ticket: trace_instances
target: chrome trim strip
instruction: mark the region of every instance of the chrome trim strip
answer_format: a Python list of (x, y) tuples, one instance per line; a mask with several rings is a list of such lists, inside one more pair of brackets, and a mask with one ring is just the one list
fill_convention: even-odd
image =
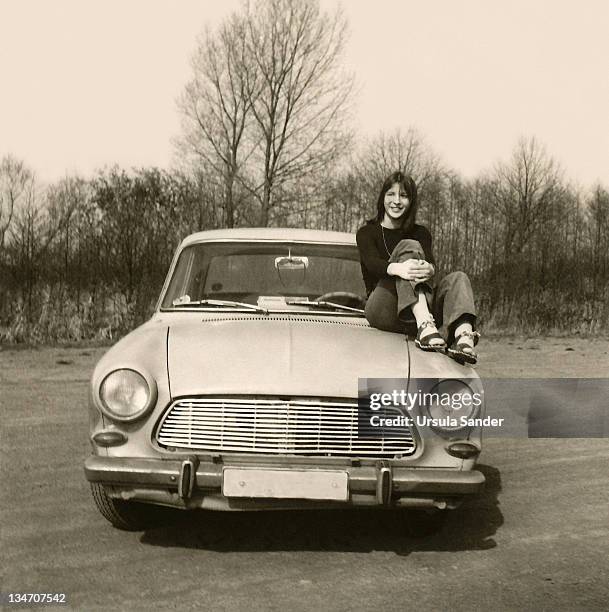
[(392, 485), (392, 476), (391, 469), (385, 465), (381, 467), (378, 471), (377, 477), (376, 496), (378, 504), (383, 505), (389, 505), (391, 499)]
[(196, 471), (199, 463), (196, 457), (186, 459), (181, 463), (180, 475), (178, 483), (178, 494), (180, 498), (187, 499), (191, 496), (196, 484)]

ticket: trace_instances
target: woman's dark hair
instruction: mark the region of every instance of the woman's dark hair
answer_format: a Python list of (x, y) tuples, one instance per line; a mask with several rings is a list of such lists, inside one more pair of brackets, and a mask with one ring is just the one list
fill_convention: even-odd
[(386, 194), (395, 183), (399, 183), (406, 193), (408, 197), (410, 204), (409, 208), (402, 221), (402, 229), (410, 229), (414, 225), (416, 216), (418, 201), (416, 184), (412, 177), (399, 171), (397, 171), (388, 176), (383, 183), (377, 202), (377, 216), (372, 222), (376, 221), (380, 222), (383, 220), (385, 213), (384, 199)]

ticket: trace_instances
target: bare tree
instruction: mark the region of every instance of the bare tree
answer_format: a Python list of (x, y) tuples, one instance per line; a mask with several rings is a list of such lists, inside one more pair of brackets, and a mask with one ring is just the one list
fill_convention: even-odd
[(224, 224), (228, 227), (233, 227), (236, 221), (237, 191), (237, 179), (241, 167), (252, 153), (253, 145), (249, 142), (249, 150), (244, 151), (244, 134), (248, 125), (251, 109), (257, 98), (259, 87), (256, 70), (250, 58), (246, 40), (247, 27), (244, 18), (234, 13), (221, 26), (217, 32), (207, 29), (200, 39), (192, 61), (194, 75), (178, 102), (183, 118), (183, 136), (176, 142), (182, 153), (194, 154), (198, 161), (206, 165), (205, 173), (210, 176), (209, 167), (214, 170), (223, 193), (221, 204), (224, 211)]
[[(64, 284), (75, 284), (79, 297), (82, 280), (80, 272), (80, 261), (82, 257), (82, 246), (79, 240), (82, 230), (83, 218), (88, 202), (88, 184), (83, 178), (66, 176), (55, 184), (50, 186), (47, 191), (47, 216), (49, 220), (49, 227), (56, 228), (55, 249), (53, 263), (56, 268), (62, 268), (61, 274), (58, 274), (60, 287)], [(73, 259), (77, 259), (77, 266), (74, 265)]]
[[(345, 128), (352, 100), (354, 78), (342, 71), (340, 63), (346, 40), (346, 21), (340, 9), (331, 16), (320, 12), (318, 0), (258, 0), (252, 5), (245, 1), (242, 9), (225, 20), (215, 32), (207, 30), (200, 39), (193, 61), (194, 76), (178, 102), (183, 116), (183, 133), (177, 144), (182, 158), (194, 155), (206, 176), (216, 177), (211, 190), (222, 189), (223, 224), (230, 227), (241, 222), (252, 222), (244, 216), (257, 212), (257, 223), (264, 226), (279, 218), (286, 219), (293, 213), (288, 206), (297, 199), (303, 200), (303, 187), (316, 184), (311, 177), (324, 170), (344, 151), (351, 137)], [(272, 213), (282, 206), (284, 210), (274, 219)]]
[(520, 253), (537, 230), (557, 212), (557, 204), (561, 192), (564, 188), (561, 180), (562, 172), (557, 163), (547, 154), (545, 148), (533, 137), (520, 140), (514, 150), (511, 159), (508, 163), (500, 163), (495, 170), (496, 188), (491, 201), (503, 218), (505, 237), (504, 245), (506, 252), (513, 251)]
[(34, 303), (34, 294), (36, 283), (39, 278), (40, 266), (57, 232), (57, 227), (50, 223), (45, 207), (44, 193), (40, 189), (35, 180), (33, 173), (29, 173), (28, 178), (20, 195), (19, 206), (15, 209), (14, 222), (10, 229), (10, 235), (9, 239), (14, 253), (15, 262), (22, 275), (23, 297), (29, 313), (33, 310)]
[[(400, 127), (390, 132), (381, 132), (374, 137), (363, 141), (355, 153), (341, 164), (343, 168), (337, 174), (338, 178), (326, 189), (327, 198), (332, 205), (342, 211), (338, 225), (342, 228), (356, 229), (364, 220), (376, 214), (376, 203), (381, 186), (388, 175), (398, 170), (412, 175), (417, 183), (421, 199), (425, 205), (425, 220), (434, 225), (434, 215), (442, 216), (437, 205), (448, 177), (437, 156), (416, 129), (411, 127), (404, 131)], [(326, 226), (327, 222), (322, 222), (322, 226)]]
[(14, 217), (19, 200), (24, 198), (29, 192), (28, 185), (34, 181), (33, 173), (19, 160), (9, 155), (4, 157), (0, 163), (0, 250), (4, 245), (6, 232), (9, 228)]
[(356, 164), (362, 177), (368, 182), (372, 193), (378, 192), (385, 178), (393, 172), (398, 170), (413, 176), (422, 195), (429, 183), (434, 181), (443, 171), (439, 158), (431, 149), (421, 134), (413, 127), (408, 127), (405, 132), (400, 128), (387, 132), (381, 132), (376, 136), (365, 143)]
[(606, 292), (609, 285), (609, 192), (599, 184), (594, 187), (591, 195), (588, 200), (588, 222), (592, 255), (593, 286), (595, 295), (601, 286)]
[(318, 0), (258, 0), (253, 10), (247, 7), (248, 46), (260, 75), (261, 89), (252, 106), (256, 129), (254, 139), (258, 143), (256, 160), (259, 165), (250, 167), (246, 178), (249, 189), (260, 205), (259, 223), (264, 226), (270, 223), (272, 210), (289, 199), (290, 186), (307, 174), (312, 175), (326, 167), (344, 152), (350, 137), (345, 128), (351, 103), (354, 86), (353, 77), (341, 70), (340, 63), (346, 40), (346, 20), (339, 8), (333, 15), (321, 14)]

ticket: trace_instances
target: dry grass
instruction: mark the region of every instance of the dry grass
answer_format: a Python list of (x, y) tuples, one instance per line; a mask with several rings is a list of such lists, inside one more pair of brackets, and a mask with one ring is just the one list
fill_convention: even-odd
[[(36, 307), (29, 309), (24, 299), (15, 300), (0, 321), (0, 343), (11, 344), (27, 343), (31, 345), (82, 342), (80, 341), (113, 342), (144, 321), (145, 317), (136, 315), (138, 305), (133, 301), (129, 301), (120, 292), (95, 294), (83, 293), (78, 301), (64, 294), (60, 289), (46, 287), (36, 295)], [(149, 314), (152, 310), (152, 303), (146, 310)]]
[[(0, 344), (52, 344), (88, 341), (97, 342), (113, 342), (141, 323), (152, 313), (156, 298), (127, 298), (122, 292), (99, 288), (96, 293), (82, 292), (77, 300), (66, 286), (48, 285), (36, 290), (29, 308), (24, 298), (0, 300)], [(481, 291), (479, 297), (480, 308), (479, 327), (485, 336), (523, 336), (592, 337), (609, 334), (609, 290), (605, 299), (599, 296), (578, 301), (565, 295), (545, 291), (535, 295), (534, 299), (528, 294), (514, 295), (511, 299), (494, 302)]]

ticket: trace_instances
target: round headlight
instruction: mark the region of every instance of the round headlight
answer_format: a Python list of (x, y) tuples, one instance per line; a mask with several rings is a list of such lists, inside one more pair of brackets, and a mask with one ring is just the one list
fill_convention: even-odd
[(111, 417), (120, 420), (130, 420), (138, 417), (148, 408), (151, 397), (151, 390), (145, 378), (136, 371), (128, 369), (119, 369), (106, 376), (100, 387), (100, 399)]
[(425, 408), (432, 421), (432, 429), (437, 429), (449, 432), (455, 432), (468, 427), (463, 421), (470, 418), (477, 413), (482, 402), (481, 394), (473, 391), (469, 385), (461, 380), (455, 379), (446, 379), (438, 382), (425, 396)]

